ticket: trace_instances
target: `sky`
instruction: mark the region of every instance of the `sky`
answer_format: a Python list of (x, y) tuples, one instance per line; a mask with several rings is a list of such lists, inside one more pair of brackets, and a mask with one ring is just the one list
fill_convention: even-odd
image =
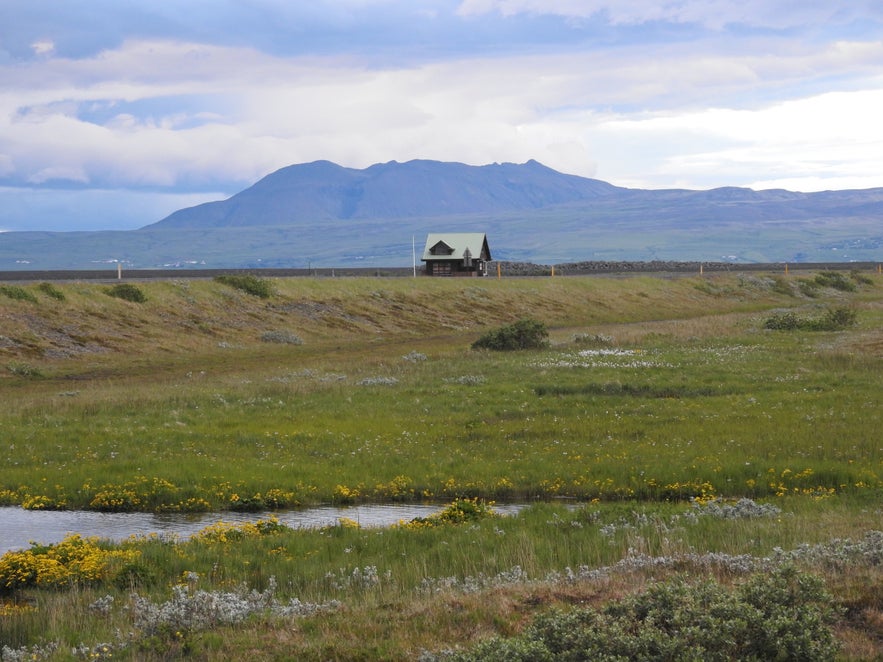
[(535, 159), (557, 170), (629, 187), (707, 189), (725, 185), (805, 191), (883, 187), (883, 1), (865, 0), (0, 0), (0, 231), (128, 230), (152, 223), (177, 209), (230, 196), (280, 167), (323, 159), (358, 169), (380, 162), (430, 159), (479, 165)]

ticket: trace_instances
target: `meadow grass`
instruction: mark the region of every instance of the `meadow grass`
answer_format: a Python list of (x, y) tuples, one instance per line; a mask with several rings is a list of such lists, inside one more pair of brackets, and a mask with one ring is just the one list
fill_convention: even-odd
[[(109, 386), (4, 413), (3, 426), (7, 460), (3, 476), (7, 504), (42, 495), (64, 507), (128, 510), (170, 510), (189, 499), (202, 499), (203, 509), (226, 509), (236, 496), (251, 498), (276, 489), (292, 496), (288, 505), (345, 500), (448, 498), (465, 495), (499, 499), (543, 497), (676, 499), (704, 495), (759, 497), (797, 491), (810, 493), (879, 487), (880, 359), (818, 350), (832, 338), (747, 330), (740, 335), (677, 344), (663, 338), (614, 349), (590, 350), (563, 343), (546, 350), (502, 355), (460, 349), (432, 353), (418, 363), (404, 360), (406, 344), (373, 359), (307, 368), (302, 365), (265, 367), (261, 374), (212, 376), (210, 370), (168, 375), (166, 384), (120, 386), (116, 396), (106, 397)], [(98, 496), (115, 492), (137, 494), (115, 506)]]
[[(709, 573), (728, 581), (765, 568), (761, 560), (837, 539), (859, 541), (880, 526), (883, 283), (872, 277), (851, 292), (821, 287), (810, 300), (771, 276), (706, 278), (569, 278), (499, 281), (328, 279), (278, 280), (267, 300), (210, 281), (142, 283), (146, 301), (139, 304), (107, 297), (99, 285), (61, 284), (52, 294), (33, 286), (26, 296), (0, 298), (0, 351), (8, 368), (2, 375), (0, 503), (35, 508), (162, 511), (271, 509), (326, 502), (480, 499), (538, 502), (517, 516), (440, 527), (413, 524), (374, 531), (342, 523), (319, 531), (217, 527), (192, 540), (137, 539), (116, 544), (90, 540), (77, 567), (51, 565), (53, 586), (7, 587), (0, 625), (0, 642), (23, 648), (59, 641), (61, 649), (27, 652), (49, 657), (100, 657), (105, 653), (142, 659), (293, 654), (300, 659), (416, 659), (420, 652), (518, 631), (528, 615), (554, 604), (607, 601), (641, 589), (653, 577)], [(854, 660), (881, 653), (868, 631), (880, 622), (880, 562), (836, 560), (833, 552), (806, 553), (798, 561), (822, 576), (849, 613), (838, 633)], [(152, 629), (134, 617), (131, 591), (168, 612), (194, 605), (203, 592), (258, 609), (243, 622), (212, 621), (210, 627)], [(547, 323), (552, 344), (546, 349), (500, 353), (469, 349), (485, 330), (527, 317)], [(780, 310), (807, 312), (845, 305), (857, 311), (857, 327), (837, 332), (766, 330), (763, 321)], [(298, 599), (296, 627), (276, 614), (292, 599)], [(297, 336), (301, 343), (266, 343), (267, 332)], [(747, 497), (746, 511), (737, 517), (719, 516)]]

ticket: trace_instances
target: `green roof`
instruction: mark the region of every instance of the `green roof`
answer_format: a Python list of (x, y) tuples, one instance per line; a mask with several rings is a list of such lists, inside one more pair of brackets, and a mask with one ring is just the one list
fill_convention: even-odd
[(485, 254), (484, 259), (490, 260), (491, 258), (485, 233), (432, 233), (427, 235), (427, 238), (421, 261), (442, 260), (463, 260), (467, 249), (472, 259), (481, 259), (483, 250)]

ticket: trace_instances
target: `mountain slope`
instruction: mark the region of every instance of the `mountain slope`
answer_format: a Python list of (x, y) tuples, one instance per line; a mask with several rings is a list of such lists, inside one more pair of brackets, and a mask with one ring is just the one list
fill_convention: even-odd
[(350, 219), (391, 219), (536, 209), (547, 206), (586, 200), (612, 194), (621, 189), (604, 182), (560, 173), (534, 161), (519, 165), (506, 163), (481, 166), (420, 160), (404, 163), (392, 162), (373, 165), (363, 170), (346, 168), (327, 161), (288, 166), (268, 175), (249, 188), (227, 199), (177, 211), (149, 228), (196, 228), (242, 226), (275, 226), (295, 223)]

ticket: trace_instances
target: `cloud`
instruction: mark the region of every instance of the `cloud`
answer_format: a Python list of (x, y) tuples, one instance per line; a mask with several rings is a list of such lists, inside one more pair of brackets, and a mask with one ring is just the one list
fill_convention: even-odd
[(55, 44), (50, 40), (39, 40), (30, 45), (37, 56), (47, 56), (52, 54), (55, 49)]
[(779, 29), (824, 23), (844, 23), (873, 16), (878, 20), (883, 18), (883, 10), (876, 1), (856, 0), (847, 6), (833, 4), (796, 2), (791, 0), (687, 0), (463, 0), (456, 11), (462, 16), (476, 16), (495, 12), (505, 16), (516, 16), (521, 14), (562, 16), (576, 18), (599, 17), (614, 25), (627, 25), (663, 22), (682, 24), (697, 24), (716, 29), (734, 25), (775, 28)]
[(879, 161), (883, 47), (880, 37), (883, 5), (861, 0), (842, 6), (761, 0), (633, 0), (614, 3), (610, 0), (343, 0), (294, 3), (271, 0), (195, 0), (188, 13), (172, 2), (97, 0), (61, 4), (36, 0), (0, 10), (0, 143), (0, 183), (7, 186), (233, 193), (279, 167), (323, 158), (356, 168), (383, 161), (428, 158), (477, 164), (535, 159), (562, 171), (640, 187), (751, 185), (782, 182), (803, 190), (883, 183)]
[[(785, 115), (759, 111), (777, 104), (771, 97), (791, 87), (793, 95), (805, 94), (813, 78), (850, 87), (856, 75), (876, 73), (883, 62), (883, 43), (837, 43), (778, 55), (698, 53), (678, 45), (659, 47), (649, 61), (641, 48), (627, 47), (599, 54), (589, 51), (514, 57), (452, 59), (403, 67), (368, 68), (349, 58), (281, 58), (245, 48), (174, 42), (134, 41), (84, 60), (56, 58), (17, 68), (0, 97), (0, 107), (10, 119), (1, 124), (7, 172), (27, 183), (66, 180), (99, 186), (216, 187), (249, 182), (274, 169), (295, 162), (326, 158), (362, 168), (377, 161), (426, 157), (479, 163), (536, 158), (566, 171), (589, 175), (599, 171), (624, 176), (618, 169), (604, 168), (605, 154), (616, 147), (596, 137), (607, 129), (619, 138), (633, 141), (654, 126), (657, 133), (688, 131), (712, 141), (734, 133), (732, 118), (713, 108), (755, 109), (764, 122)], [(758, 123), (754, 141), (746, 130), (730, 138), (744, 145), (768, 140)], [(874, 118), (862, 115), (849, 124), (875, 132)], [(796, 119), (774, 122), (776, 136), (781, 125), (797, 126)], [(686, 158), (670, 158), (665, 164), (687, 163)]]
[(65, 166), (53, 166), (42, 169), (28, 177), (28, 183), (33, 184), (41, 184), (60, 180), (72, 182), (88, 183), (88, 179), (83, 169), (75, 166), (71, 167)]
[[(759, 109), (711, 109), (688, 113), (640, 118), (614, 118), (590, 131), (594, 141), (620, 145), (623, 153), (613, 169), (621, 169), (616, 182), (630, 186), (709, 188), (728, 181), (758, 189), (783, 187), (793, 190), (814, 190), (879, 186), (881, 182), (875, 174), (883, 170), (883, 131), (873, 129), (873, 119), (883, 103), (883, 90), (830, 93), (782, 103)], [(626, 172), (624, 168), (634, 168), (634, 163), (643, 163), (643, 168)], [(824, 122), (819, 119), (837, 117), (838, 122)]]

